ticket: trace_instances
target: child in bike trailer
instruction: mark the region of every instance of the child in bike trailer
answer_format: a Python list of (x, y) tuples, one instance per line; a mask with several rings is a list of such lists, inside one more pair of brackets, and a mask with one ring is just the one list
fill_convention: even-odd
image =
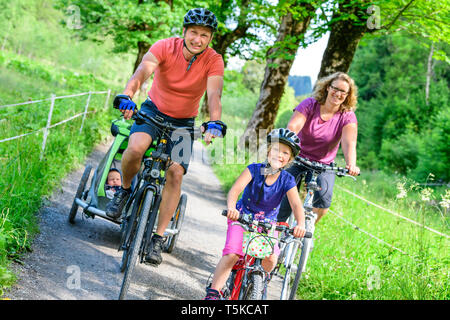
[[(283, 195), (287, 196), (292, 207), (297, 223), (294, 232), (294, 237), (303, 237), (305, 233), (304, 213), (301, 201), (298, 194), (294, 177), (283, 169), (291, 163), (300, 150), (300, 140), (295, 133), (287, 129), (281, 128), (273, 130), (267, 137), (268, 147), (267, 160), (263, 163), (252, 163), (240, 175), (230, 190), (227, 198), (228, 216), (228, 225), (227, 236), (221, 259), (216, 267), (211, 286), (207, 288), (205, 300), (216, 300), (221, 299), (220, 291), (225, 284), (235, 263), (245, 255), (242, 248), (244, 229), (239, 225), (232, 223), (239, 218), (239, 213), (251, 214), (253, 219), (276, 223), (279, 208)], [(276, 265), (278, 256), (280, 252), (279, 247), (275, 244), (274, 253), (263, 260), (262, 265), (265, 271), (271, 272)], [(243, 190), (243, 194), (239, 202), (238, 197)]]

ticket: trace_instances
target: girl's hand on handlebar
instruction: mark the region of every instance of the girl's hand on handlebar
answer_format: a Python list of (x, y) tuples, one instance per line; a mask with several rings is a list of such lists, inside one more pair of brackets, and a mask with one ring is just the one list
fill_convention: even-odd
[(305, 236), (306, 230), (304, 227), (298, 225), (294, 227), (293, 233), (294, 237), (299, 238), (303, 238)]
[(234, 208), (228, 208), (228, 211), (227, 218), (233, 221), (239, 220), (238, 219), (240, 214), (238, 210)]

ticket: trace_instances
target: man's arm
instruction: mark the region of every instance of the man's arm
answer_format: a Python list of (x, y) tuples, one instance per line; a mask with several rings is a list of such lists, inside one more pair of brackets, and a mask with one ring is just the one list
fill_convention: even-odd
[[(207, 78), (207, 91), (208, 105), (210, 116), (210, 121), (220, 120), (221, 116), (222, 108), (221, 99), (223, 87), (223, 76), (212, 76)], [(215, 136), (208, 132), (205, 135), (204, 140), (208, 146)]]
[[(141, 86), (151, 75), (157, 67), (159, 63), (155, 56), (151, 53), (147, 52), (144, 56), (141, 62), (135, 72), (130, 79), (127, 84), (122, 94), (128, 95), (131, 99), (136, 92)], [(127, 120), (131, 118), (135, 110), (124, 109), (120, 109), (125, 119)]]
[(221, 99), (223, 87), (223, 76), (210, 76), (207, 81), (207, 89), (208, 105), (210, 116), (210, 120), (212, 121), (221, 119), (221, 115), (222, 109)]
[(147, 52), (144, 56), (141, 62), (135, 72), (130, 79), (127, 84), (123, 92), (125, 94), (132, 98), (136, 92), (141, 86), (153, 73), (158, 66), (159, 62), (156, 58), (151, 52)]

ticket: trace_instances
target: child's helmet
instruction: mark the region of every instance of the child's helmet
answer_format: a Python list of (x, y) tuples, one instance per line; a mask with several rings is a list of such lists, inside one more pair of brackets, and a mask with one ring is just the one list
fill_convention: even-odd
[(267, 141), (268, 143), (279, 142), (288, 145), (291, 149), (294, 157), (297, 156), (300, 151), (300, 140), (298, 136), (292, 131), (288, 129), (282, 128), (276, 128), (278, 129), (274, 129), (269, 133), (267, 137)]
[(184, 18), (183, 25), (185, 27), (189, 25), (195, 25), (207, 27), (210, 27), (214, 33), (217, 29), (218, 24), (217, 21), (216, 16), (210, 11), (206, 9), (202, 8), (196, 8), (194, 9), (190, 9), (186, 14)]

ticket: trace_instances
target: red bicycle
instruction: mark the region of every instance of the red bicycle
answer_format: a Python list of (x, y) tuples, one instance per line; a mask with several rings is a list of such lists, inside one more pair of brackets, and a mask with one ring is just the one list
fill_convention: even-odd
[[(270, 279), (270, 274), (264, 270), (261, 264), (264, 258), (272, 254), (277, 241), (283, 241), (278, 239), (275, 235), (274, 231), (278, 231), (281, 239), (288, 237), (281, 237), (282, 233), (293, 234), (293, 228), (291, 229), (287, 223), (272, 223), (263, 221), (251, 220), (251, 215), (241, 214), (239, 218), (235, 223), (239, 224), (245, 230), (243, 246), (244, 255), (234, 266), (222, 292), (223, 298), (227, 300), (261, 300), (265, 299), (268, 280)], [(222, 215), (227, 216), (227, 210), (223, 210)], [(311, 237), (311, 234), (307, 232), (304, 237)]]

